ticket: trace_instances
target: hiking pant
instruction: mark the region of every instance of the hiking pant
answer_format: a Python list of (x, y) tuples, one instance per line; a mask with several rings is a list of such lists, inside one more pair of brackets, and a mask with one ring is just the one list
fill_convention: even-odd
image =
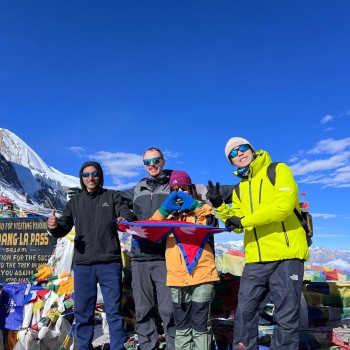
[(121, 262), (108, 262), (89, 265), (73, 265), (74, 277), (74, 315), (76, 323), (76, 333), (79, 350), (89, 350), (93, 349), (92, 343), (94, 331), (94, 318), (97, 295), (97, 283), (99, 283), (104, 302), (104, 308), (109, 329), (110, 341), (110, 348), (114, 350), (120, 350), (124, 349), (124, 344), (126, 340), (126, 336), (123, 325), (123, 316), (121, 313), (122, 287), (122, 266)]
[(298, 350), (299, 346), (299, 331), (300, 305), (303, 282), (304, 265), (302, 260), (294, 259), (281, 261), (265, 263), (247, 263), (244, 268), (240, 283), (237, 309), (234, 318), (234, 349), (241, 349), (258, 350), (258, 345), (257, 341), (258, 335), (259, 308), (261, 307), (261, 301), (265, 299), (270, 290), (274, 311), (273, 318), (275, 323), (273, 335), (269, 350)]
[(211, 348), (212, 331), (209, 316), (211, 302), (214, 296), (214, 287), (213, 283), (205, 283), (197, 285), (185, 287), (171, 287), (172, 297), (174, 308), (174, 314), (176, 329), (175, 346), (176, 350), (191, 350), (194, 344), (196, 349), (201, 350), (210, 350)]
[(157, 305), (158, 311), (163, 323), (163, 327), (166, 339), (166, 350), (175, 350), (175, 328), (173, 316), (173, 306), (171, 296), (170, 288), (166, 286), (166, 266), (165, 261), (132, 261), (132, 288), (135, 305), (135, 312), (136, 318), (135, 331), (138, 336), (139, 345), (141, 350), (150, 350), (157, 349), (158, 345), (158, 333), (156, 321), (157, 317)]

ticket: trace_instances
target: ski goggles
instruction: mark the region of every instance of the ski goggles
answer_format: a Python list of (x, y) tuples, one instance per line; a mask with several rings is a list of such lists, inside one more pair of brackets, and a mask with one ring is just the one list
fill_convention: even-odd
[(143, 159), (143, 160), (144, 165), (148, 166), (152, 164), (151, 163), (157, 164), (160, 163), (161, 159), (162, 161), (162, 157), (154, 157), (156, 158)]
[(237, 149), (232, 149), (230, 153), (229, 154), (229, 158), (231, 159), (235, 158), (238, 154), (238, 151), (244, 152), (248, 150), (251, 147), (247, 144), (242, 144), (244, 145), (240, 145)]
[(82, 172), (81, 175), (83, 178), (89, 178), (90, 176), (90, 175), (94, 178), (99, 177), (99, 172), (97, 171), (93, 171), (95, 172)]
[(174, 186), (171, 188), (171, 192), (178, 191), (180, 189), (185, 192), (185, 191), (190, 192), (191, 188), (191, 186), (189, 185), (185, 185), (181, 186)]

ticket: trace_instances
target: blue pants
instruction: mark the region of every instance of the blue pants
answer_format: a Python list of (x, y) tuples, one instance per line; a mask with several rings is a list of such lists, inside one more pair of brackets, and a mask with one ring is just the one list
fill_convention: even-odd
[(73, 265), (74, 277), (74, 312), (76, 324), (76, 332), (79, 350), (91, 350), (94, 331), (94, 316), (97, 297), (97, 283), (99, 283), (104, 302), (104, 306), (110, 335), (110, 348), (114, 350), (123, 350), (126, 337), (123, 325), (123, 316), (121, 313), (122, 287), (122, 266), (121, 262), (107, 262), (105, 263), (99, 263), (91, 265)]

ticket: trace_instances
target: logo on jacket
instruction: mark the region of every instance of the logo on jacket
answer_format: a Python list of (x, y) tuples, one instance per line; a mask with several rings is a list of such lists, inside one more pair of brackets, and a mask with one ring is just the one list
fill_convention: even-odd
[(107, 201), (106, 203), (105, 201), (102, 205), (102, 207), (108, 207)]
[(299, 279), (298, 276), (299, 275), (294, 274), (290, 276), (290, 279), (293, 280), (297, 281)]

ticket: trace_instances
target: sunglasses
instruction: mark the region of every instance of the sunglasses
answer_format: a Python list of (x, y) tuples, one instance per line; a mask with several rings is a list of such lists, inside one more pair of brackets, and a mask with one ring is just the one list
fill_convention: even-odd
[(97, 171), (93, 171), (95, 172), (82, 172), (81, 175), (83, 178), (87, 178), (91, 176), (90, 175), (94, 178), (99, 177), (99, 172)]
[(154, 158), (144, 159), (143, 161), (144, 165), (148, 166), (151, 165), (152, 161), (155, 164), (157, 164), (164, 158), (160, 157), (156, 157)]
[(232, 149), (230, 153), (229, 154), (229, 158), (233, 159), (234, 158), (238, 155), (238, 151), (244, 152), (248, 150), (251, 147), (247, 144), (242, 144), (244, 145), (240, 145), (237, 149)]
[(190, 192), (191, 188), (192, 187), (188, 185), (184, 185), (182, 186), (174, 186), (171, 188), (171, 192), (176, 191), (178, 191), (180, 189), (185, 192), (185, 191)]

